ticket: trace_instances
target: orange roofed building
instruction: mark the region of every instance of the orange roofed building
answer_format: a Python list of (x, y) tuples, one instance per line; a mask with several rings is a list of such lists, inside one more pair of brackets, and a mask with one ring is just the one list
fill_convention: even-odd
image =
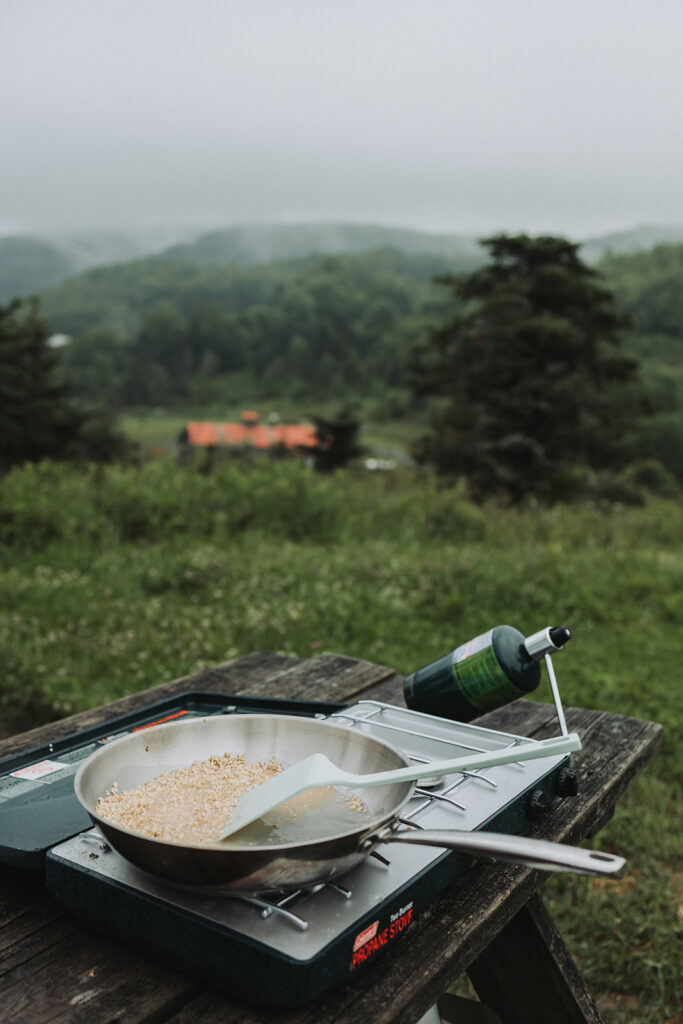
[(240, 423), (189, 422), (186, 427), (186, 443), (193, 447), (232, 447), (251, 448), (265, 451), (278, 448), (284, 448), (291, 451), (307, 451), (311, 453), (319, 447), (315, 427), (307, 425), (261, 424), (258, 412), (244, 411)]

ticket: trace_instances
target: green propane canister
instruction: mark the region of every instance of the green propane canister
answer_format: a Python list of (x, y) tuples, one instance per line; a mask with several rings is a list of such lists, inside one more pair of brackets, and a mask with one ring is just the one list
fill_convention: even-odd
[(518, 630), (508, 625), (499, 625), (462, 645), (446, 655), (408, 675), (404, 682), (405, 703), (410, 709), (453, 720), (466, 722), (484, 713), (527, 694), (539, 685), (541, 674), (539, 662), (546, 655), (560, 650), (572, 635), (568, 626), (550, 627), (526, 637)]

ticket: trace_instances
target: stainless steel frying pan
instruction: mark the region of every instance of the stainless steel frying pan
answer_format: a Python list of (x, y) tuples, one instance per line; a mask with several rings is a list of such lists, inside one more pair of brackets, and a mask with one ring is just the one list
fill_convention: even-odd
[(355, 729), (325, 721), (277, 715), (243, 715), (191, 719), (144, 729), (104, 745), (79, 768), (75, 780), (75, 795), (112, 846), (129, 861), (153, 875), (184, 884), (218, 886), (233, 892), (285, 891), (340, 876), (354, 867), (380, 842), (405, 842), (439, 846), (479, 856), (527, 864), (547, 870), (606, 875), (617, 873), (625, 862), (620, 857), (521, 837), (482, 832), (396, 830), (400, 812), (413, 793), (415, 782), (396, 783), (359, 792), (366, 811), (349, 810), (341, 799), (289, 823), (281, 819), (249, 827), (224, 842), (205, 846), (183, 845), (133, 833), (104, 820), (95, 811), (97, 800), (117, 783), (120, 791), (131, 789), (163, 773), (221, 753), (244, 754), (248, 763), (276, 758), (285, 768), (313, 752), (322, 751), (341, 768), (358, 773), (387, 771), (410, 764), (396, 749)]

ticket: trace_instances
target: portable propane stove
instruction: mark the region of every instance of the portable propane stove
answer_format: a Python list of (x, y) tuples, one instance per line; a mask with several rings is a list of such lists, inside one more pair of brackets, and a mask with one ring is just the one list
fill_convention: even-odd
[[(338, 880), (288, 894), (227, 895), (217, 890), (176, 885), (153, 878), (124, 860), (93, 827), (73, 794), (73, 776), (82, 760), (109, 739), (158, 722), (188, 716), (272, 712), (324, 718), (371, 735), (399, 749), (412, 760), (421, 763), (512, 746), (529, 739), (370, 701), (349, 706), (189, 693), (109, 723), (105, 732), (88, 730), (0, 763), (0, 861), (33, 869), (45, 863), (47, 886), (57, 900), (95, 929), (248, 1002), (277, 1008), (304, 1006), (374, 962), (413, 924), (424, 907), (446, 886), (470, 867), (470, 857), (461, 853), (405, 844), (387, 844)], [(548, 808), (553, 797), (577, 791), (568, 756), (557, 756), (446, 776), (419, 784), (400, 821), (413, 828), (476, 830), (521, 833), (529, 816)]]

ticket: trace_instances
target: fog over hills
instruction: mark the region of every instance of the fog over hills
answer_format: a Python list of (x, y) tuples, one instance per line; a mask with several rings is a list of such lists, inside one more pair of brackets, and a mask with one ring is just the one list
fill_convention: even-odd
[(114, 263), (121, 263), (162, 252), (169, 247), (197, 237), (202, 232), (195, 228), (168, 228), (153, 229), (108, 229), (57, 233), (9, 235), (0, 238), (0, 302), (5, 302), (49, 287), (85, 270)]
[[(468, 234), (438, 233), (371, 224), (330, 222), (324, 223), (264, 224), (236, 225), (208, 232), (201, 228), (188, 226), (133, 229), (80, 230), (74, 233), (0, 236), (0, 303), (34, 293), (91, 268), (153, 256), (167, 260), (185, 260), (202, 264), (253, 263), (300, 258), (318, 253), (357, 252), (390, 247), (409, 253), (425, 253), (472, 258), (480, 252), (477, 236)], [(657, 244), (683, 242), (683, 226), (644, 226), (588, 239), (582, 243), (582, 254), (587, 261), (596, 262), (607, 252), (622, 254), (651, 248)]]
[(683, 224), (666, 226), (662, 225), (645, 225), (622, 231), (602, 235), (587, 239), (582, 243), (581, 252), (583, 259), (590, 263), (595, 262), (608, 253), (620, 255), (651, 249), (660, 244), (674, 244), (683, 242)]
[(474, 235), (439, 234), (404, 228), (366, 224), (328, 222), (330, 223), (238, 225), (204, 234), (194, 242), (170, 248), (162, 255), (166, 258), (180, 258), (202, 263), (255, 263), (304, 257), (316, 254), (344, 252), (361, 252), (384, 247), (395, 248), (408, 253), (442, 253), (450, 255), (475, 255), (481, 250)]

